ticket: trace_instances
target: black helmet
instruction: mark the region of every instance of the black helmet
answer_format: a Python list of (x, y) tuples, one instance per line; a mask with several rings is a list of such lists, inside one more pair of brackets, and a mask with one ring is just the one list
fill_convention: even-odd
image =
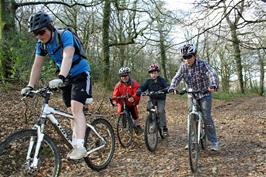
[(28, 31), (31, 32), (38, 30), (42, 28), (50, 26), (52, 22), (51, 17), (50, 19), (49, 15), (42, 11), (40, 11), (35, 14), (31, 15), (28, 21)]
[(119, 76), (121, 76), (128, 75), (131, 71), (129, 67), (121, 67), (119, 70)]
[(150, 72), (156, 71), (160, 72), (160, 69), (158, 65), (156, 64), (152, 64), (149, 66), (148, 73), (152, 73)]
[(181, 54), (184, 56), (191, 55), (195, 55), (197, 53), (196, 48), (193, 44), (188, 44), (184, 45), (181, 49)]

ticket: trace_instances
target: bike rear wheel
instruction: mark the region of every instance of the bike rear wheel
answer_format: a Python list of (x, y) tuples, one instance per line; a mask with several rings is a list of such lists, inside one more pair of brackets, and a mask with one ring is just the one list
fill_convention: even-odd
[(117, 124), (117, 133), (118, 139), (122, 147), (126, 148), (130, 146), (132, 144), (133, 140), (133, 124), (132, 119), (125, 114), (121, 114), (118, 119)]
[(193, 117), (197, 115), (192, 115), (189, 117), (188, 134), (188, 142), (189, 160), (190, 168), (192, 172), (193, 173), (197, 173), (198, 165), (199, 153), (199, 149), (198, 134), (198, 128), (197, 124), (198, 124), (195, 118)]
[(114, 131), (110, 123), (106, 120), (102, 118), (96, 118), (91, 124), (97, 132), (104, 140), (104, 141), (99, 138), (95, 132), (88, 127), (86, 131), (85, 140), (85, 146), (87, 149), (87, 151), (103, 146), (103, 147), (91, 153), (86, 157), (84, 159), (88, 166), (92, 169), (96, 171), (99, 171), (106, 168), (111, 161), (115, 150), (115, 136)]
[[(60, 155), (56, 146), (50, 137), (45, 134), (39, 151), (37, 168), (32, 168), (31, 165), (33, 162), (33, 158), (35, 151), (37, 140), (37, 131), (29, 129), (27, 130), (22, 130), (8, 136), (6, 140), (1, 144), (0, 157), (0, 176), (43, 176), (48, 176), (55, 177), (59, 176), (61, 168), (61, 159)], [(30, 158), (26, 161), (27, 153), (30, 155)], [(29, 147), (31, 141), (32, 143), (32, 148)]]
[(157, 125), (155, 117), (154, 118), (154, 119), (151, 117), (156, 115), (149, 114), (145, 122), (144, 137), (145, 143), (149, 151), (154, 152), (156, 149), (158, 142), (158, 125)]

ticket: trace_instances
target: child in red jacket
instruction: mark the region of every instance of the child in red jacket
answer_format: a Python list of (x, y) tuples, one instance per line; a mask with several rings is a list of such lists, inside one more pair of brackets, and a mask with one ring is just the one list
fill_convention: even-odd
[[(136, 128), (135, 130), (137, 134), (141, 134), (143, 131), (143, 130), (140, 125), (138, 113), (138, 109), (137, 105), (138, 105), (140, 100), (140, 96), (137, 96), (136, 93), (139, 87), (139, 85), (136, 80), (130, 78), (129, 73), (130, 75), (130, 68), (128, 67), (123, 67), (119, 69), (119, 71), (120, 81), (116, 84), (113, 93), (113, 97), (122, 96), (124, 96), (128, 95), (129, 97), (126, 101), (126, 105), (129, 111), (130, 111), (135, 124)], [(122, 100), (114, 100), (117, 102), (118, 106), (118, 114), (120, 114), (122, 110), (123, 103)]]

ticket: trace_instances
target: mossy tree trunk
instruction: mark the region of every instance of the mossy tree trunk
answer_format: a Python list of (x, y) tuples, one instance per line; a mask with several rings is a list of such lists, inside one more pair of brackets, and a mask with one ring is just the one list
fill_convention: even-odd
[(104, 69), (103, 73), (105, 75), (103, 76), (104, 82), (104, 86), (107, 87), (110, 85), (109, 79), (110, 61), (110, 56), (109, 33), (110, 20), (111, 12), (111, 4), (110, 0), (105, 0), (104, 2), (103, 17), (103, 21), (102, 26), (103, 30), (102, 34), (103, 50)]
[[(243, 69), (241, 55), (240, 45), (240, 41), (238, 37), (237, 28), (237, 24), (238, 24), (244, 10), (244, 3), (245, 1), (243, 0), (237, 7), (237, 9), (236, 9), (238, 13), (234, 14), (235, 16), (232, 21), (230, 18), (230, 14), (226, 16), (226, 19), (229, 26), (230, 27), (231, 39), (234, 51), (234, 58), (236, 63), (238, 80), (239, 80), (240, 91), (244, 94), (244, 84), (243, 73)], [(227, 10), (225, 6), (224, 7), (225, 12)]]
[(15, 0), (0, 0), (0, 72), (1, 80), (4, 81), (10, 79), (12, 75), (13, 61), (13, 59), (11, 53), (11, 47), (10, 42), (14, 33), (15, 29), (15, 13), (16, 5)]

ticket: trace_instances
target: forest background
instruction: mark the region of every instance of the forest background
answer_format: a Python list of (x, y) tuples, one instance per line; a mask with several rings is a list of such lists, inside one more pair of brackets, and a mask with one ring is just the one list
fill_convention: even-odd
[[(265, 73), (266, 25), (265, 0), (213, 0), (207, 1), (199, 0), (191, 1), (135, 0), (62, 0), (54, 1), (50, 0), (44, 1), (18, 0), (0, 0), (0, 80), (6, 86), (17, 81), (25, 87), (27, 83), (34, 56), (34, 48), (36, 40), (32, 34), (28, 32), (27, 21), (30, 15), (40, 10), (52, 15), (55, 27), (71, 27), (77, 32), (85, 47), (91, 67), (92, 76), (94, 83), (111, 89), (119, 78), (117, 73), (120, 67), (127, 66), (132, 69), (132, 77), (140, 82), (147, 78), (147, 68), (152, 63), (158, 63), (161, 68), (161, 75), (170, 81), (181, 62), (180, 47), (187, 43), (192, 43), (196, 44), (199, 56), (209, 62), (218, 73), (221, 85), (222, 94), (231, 92), (245, 94), (252, 92), (263, 96), (265, 90)], [(48, 64), (44, 64), (41, 84), (45, 83), (55, 75), (55, 68)], [(47, 58), (46, 63), (51, 63)]]

